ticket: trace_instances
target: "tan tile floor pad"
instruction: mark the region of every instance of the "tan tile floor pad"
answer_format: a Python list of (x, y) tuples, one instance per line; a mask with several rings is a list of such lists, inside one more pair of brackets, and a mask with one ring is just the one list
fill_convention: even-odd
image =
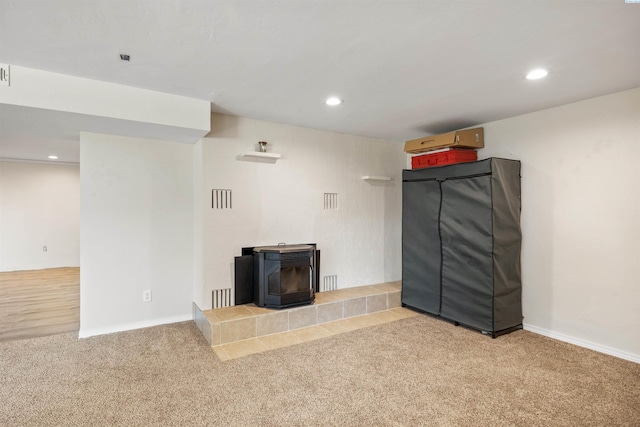
[(363, 328), (391, 322), (410, 317), (417, 316), (416, 312), (401, 307), (374, 313), (321, 324), (305, 328), (233, 342), (212, 347), (213, 351), (221, 361), (225, 361), (253, 354), (332, 336), (338, 334)]

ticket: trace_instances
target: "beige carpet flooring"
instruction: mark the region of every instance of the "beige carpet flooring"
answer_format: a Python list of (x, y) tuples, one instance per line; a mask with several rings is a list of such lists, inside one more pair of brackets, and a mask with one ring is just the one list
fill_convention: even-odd
[(191, 321), (80, 340), (73, 333), (0, 343), (0, 426), (414, 426), (638, 426), (640, 422), (640, 365), (522, 331), (495, 339), (422, 315), (224, 362), (219, 361)]

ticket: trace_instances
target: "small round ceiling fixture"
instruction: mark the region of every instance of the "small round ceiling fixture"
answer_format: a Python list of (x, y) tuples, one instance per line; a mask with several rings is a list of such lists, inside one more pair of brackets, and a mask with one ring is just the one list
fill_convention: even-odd
[(325, 102), (327, 105), (332, 106), (336, 106), (342, 103), (343, 102), (340, 98), (334, 97), (329, 97)]
[(535, 80), (543, 78), (547, 76), (549, 72), (548, 70), (540, 68), (532, 70), (526, 75), (526, 79), (531, 80)]
[(50, 155), (49, 154), (48, 159), (53, 160), (57, 160), (58, 158), (58, 156), (54, 155)]

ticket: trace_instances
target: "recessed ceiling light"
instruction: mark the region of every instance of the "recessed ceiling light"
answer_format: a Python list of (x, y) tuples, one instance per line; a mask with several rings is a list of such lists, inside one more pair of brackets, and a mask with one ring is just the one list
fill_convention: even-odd
[(548, 70), (540, 68), (539, 69), (535, 69), (530, 71), (525, 77), (529, 80), (535, 80), (543, 78), (547, 76), (548, 74)]
[(342, 100), (336, 97), (330, 97), (325, 101), (327, 105), (334, 106), (338, 105), (342, 103)]
[(49, 154), (48, 159), (53, 160), (57, 160), (58, 158), (58, 156), (54, 155), (50, 155)]

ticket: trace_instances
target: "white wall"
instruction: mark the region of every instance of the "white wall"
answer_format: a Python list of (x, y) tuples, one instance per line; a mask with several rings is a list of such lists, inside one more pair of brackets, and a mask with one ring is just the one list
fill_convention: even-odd
[[(159, 324), (191, 319), (193, 292), (194, 215), (193, 206), (193, 146), (170, 142), (82, 133), (81, 138), (81, 337)], [(142, 302), (142, 293), (148, 289), (152, 290), (153, 302)]]
[[(212, 132), (201, 142), (202, 180), (201, 193), (203, 209), (203, 244), (202, 281), (196, 284), (195, 301), (202, 309), (211, 307), (211, 290), (233, 287), (232, 267), (234, 256), (240, 256), (242, 247), (286, 243), (317, 243), (321, 253), (321, 276), (337, 275), (340, 289), (401, 279), (401, 171), (406, 161), (400, 144), (391, 142), (224, 115), (212, 114)], [(257, 141), (268, 141), (268, 151), (281, 154), (282, 158), (273, 164), (240, 159), (242, 153), (256, 151)], [(211, 208), (211, 189), (232, 189), (233, 210), (215, 210)], [(339, 207), (337, 211), (323, 210), (324, 192), (339, 193)], [(384, 175), (392, 177), (392, 181), (380, 184), (361, 180), (363, 175)]]
[(482, 158), (495, 156), (522, 160), (523, 306), (525, 327), (530, 330), (640, 362), (640, 88), (572, 104), (485, 124), (485, 148), (478, 152)]
[[(217, 114), (212, 116), (212, 132), (195, 146), (99, 135), (82, 135), (81, 335), (191, 317), (189, 304), (194, 299), (203, 310), (211, 306), (211, 290), (232, 287), (232, 264), (241, 247), (277, 243), (317, 242), (322, 252), (322, 275), (338, 274), (341, 288), (400, 279), (401, 267), (401, 172), (406, 160), (400, 144)], [(481, 158), (498, 156), (522, 160), (523, 291), (524, 321), (527, 329), (640, 362), (640, 186), (640, 143), (640, 88), (484, 125), (487, 146), (479, 152)], [(269, 151), (284, 155), (275, 164), (241, 160), (241, 153), (254, 151), (258, 140), (269, 141)], [(210, 209), (212, 188), (233, 189), (233, 209), (227, 212)], [(340, 210), (322, 210), (323, 192), (339, 192)], [(394, 178), (389, 184), (373, 184), (360, 180), (362, 175), (387, 175)], [(153, 289), (154, 302), (141, 303), (142, 289)]]
[[(80, 258), (79, 250), (80, 238), (80, 178), (78, 165), (71, 165), (0, 161), (0, 271), (29, 270), (60, 267), (79, 266)], [(43, 246), (47, 246), (47, 252), (43, 251)]]

